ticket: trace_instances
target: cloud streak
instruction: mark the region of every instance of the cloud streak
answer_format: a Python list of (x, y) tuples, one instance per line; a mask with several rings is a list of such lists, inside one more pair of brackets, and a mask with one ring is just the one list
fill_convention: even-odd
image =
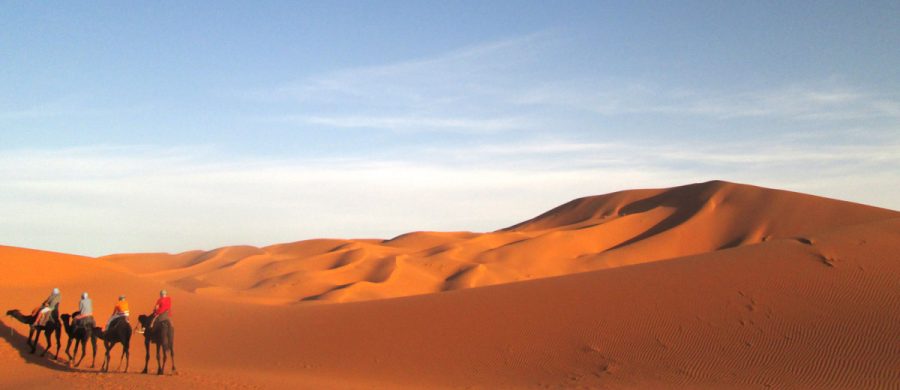
[(511, 99), (515, 103), (532, 106), (551, 106), (589, 112), (608, 117), (652, 114), (662, 116), (697, 117), (721, 120), (737, 120), (751, 118), (777, 118), (807, 121), (824, 121), (866, 119), (900, 119), (900, 101), (897, 96), (888, 96), (860, 91), (852, 88), (823, 85), (796, 85), (763, 90), (739, 91), (720, 91), (677, 88), (643, 84), (627, 85), (609, 85), (595, 84), (587, 87), (564, 82), (557, 82), (528, 90)]
[[(329, 150), (316, 159), (274, 156), (217, 147), (99, 146), (76, 149), (0, 150), (0, 233), (5, 243), (95, 255), (117, 252), (156, 250), (176, 251), (236, 244), (266, 244), (318, 237), (388, 237), (412, 230), (494, 230), (522, 221), (572, 198), (633, 188), (658, 187), (721, 179), (802, 191), (898, 209), (900, 205), (893, 194), (900, 192), (900, 98), (834, 82), (811, 82), (744, 90), (691, 88), (649, 80), (613, 81), (552, 66), (547, 60), (561, 40), (555, 33), (542, 33), (475, 45), (428, 58), (331, 72), (249, 94), (249, 101), (266, 107), (247, 111), (257, 127), (287, 126), (292, 130), (267, 133), (290, 138), (296, 129), (323, 131), (318, 135), (339, 146), (343, 130), (356, 130), (357, 146)], [(12, 119), (44, 114), (23, 112), (7, 116)], [(294, 144), (309, 140), (295, 135)]]
[(540, 61), (541, 52), (553, 39), (551, 33), (536, 33), (529, 35), (479, 44), (440, 54), (433, 57), (376, 66), (346, 69), (323, 74), (267, 90), (251, 92), (245, 95), (262, 102), (282, 102), (285, 106), (285, 112), (262, 118), (266, 121), (286, 122), (317, 127), (350, 128), (367, 128), (402, 132), (417, 131), (482, 132), (513, 131), (533, 128), (530, 115), (524, 115), (509, 104), (507, 94), (521, 83), (527, 68)]
[[(118, 150), (102, 148), (98, 150), (78, 150), (3, 152), (0, 161), (0, 211), (5, 217), (0, 226), (0, 233), (9, 244), (97, 255), (111, 252), (158, 250), (175, 251), (242, 243), (263, 244), (326, 236), (351, 237), (387, 237), (411, 230), (493, 230), (516, 222), (574, 194), (587, 194), (597, 190), (582, 180), (593, 173), (575, 170), (522, 171), (508, 168), (475, 167), (463, 168), (412, 161), (230, 159), (227, 165), (221, 156), (200, 158), (183, 150), (158, 150), (135, 153), (133, 148)], [(532, 192), (536, 182), (552, 187), (541, 194), (523, 197), (518, 194)], [(607, 179), (627, 177), (620, 172), (608, 172)]]
[(477, 118), (473, 119), (453, 117), (433, 117), (409, 115), (405, 116), (286, 116), (272, 119), (273, 121), (323, 126), (337, 128), (360, 128), (389, 129), (400, 132), (417, 131), (444, 131), (475, 132), (494, 132), (524, 128), (528, 126), (526, 121), (512, 117), (504, 118)]
[(900, 146), (896, 143), (873, 146), (836, 145), (827, 149), (774, 147), (760, 144), (694, 146), (615, 143), (582, 143), (564, 139), (545, 139), (514, 143), (482, 144), (470, 148), (427, 150), (398, 159), (323, 159), (228, 157), (212, 148), (107, 147), (49, 150), (0, 151), (0, 230), (4, 243), (94, 255), (135, 251), (177, 251), (237, 244), (260, 245), (319, 237), (387, 237), (413, 230), (494, 230), (519, 222), (573, 198), (631, 188), (662, 187), (720, 178), (813, 193), (900, 209), (895, 197), (885, 195), (900, 192)]
[[(266, 90), (259, 90), (248, 94), (259, 101), (279, 103), (281, 113), (267, 114), (262, 121), (285, 123), (311, 129), (362, 128), (402, 133), (417, 132), (459, 132), (468, 134), (510, 132), (574, 134), (580, 131), (614, 131), (636, 120), (651, 122), (674, 131), (691, 131), (687, 125), (672, 129), (673, 121), (714, 121), (724, 127), (752, 124), (769, 127), (777, 120), (782, 129), (789, 124), (827, 128), (835, 124), (862, 121), (869, 123), (893, 123), (893, 131), (900, 117), (900, 96), (869, 91), (834, 81), (799, 81), (793, 84), (740, 90), (681, 85), (627, 77), (608, 78), (573, 68), (560, 68), (556, 56), (565, 52), (565, 36), (558, 32), (542, 32), (509, 39), (482, 43), (426, 58), (368, 67), (349, 68), (322, 74)], [(646, 129), (649, 134), (663, 129)]]

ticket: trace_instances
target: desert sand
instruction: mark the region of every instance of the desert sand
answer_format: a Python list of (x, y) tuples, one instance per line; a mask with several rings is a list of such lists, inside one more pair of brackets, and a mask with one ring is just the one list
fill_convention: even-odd
[[(31, 310), (56, 286), (64, 292), (60, 312), (74, 312), (80, 291), (90, 291), (98, 317), (104, 321), (119, 294), (129, 295), (134, 315), (149, 312), (161, 287), (173, 296), (177, 375), (141, 375), (145, 351), (141, 334), (133, 338), (129, 373), (102, 374), (90, 368), (90, 355), (77, 370), (60, 361), (30, 355), (24, 341), (28, 327), (7, 316), (0, 323), (0, 387), (149, 388), (601, 388), (718, 387), (869, 388), (897, 386), (900, 381), (900, 212), (803, 194), (718, 181), (665, 189), (632, 190), (574, 200), (518, 225), (493, 232), (416, 232), (385, 240), (318, 239), (263, 247), (238, 246), (176, 254), (123, 254), (92, 258), (13, 247), (0, 247), (2, 309)], [(121, 348), (115, 347), (113, 370)]]

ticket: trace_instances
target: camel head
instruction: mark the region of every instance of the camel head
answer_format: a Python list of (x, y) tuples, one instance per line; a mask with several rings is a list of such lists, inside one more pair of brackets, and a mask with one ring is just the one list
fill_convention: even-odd
[(145, 328), (149, 327), (150, 321), (150, 317), (142, 314), (138, 316), (138, 322)]
[(17, 310), (7, 310), (6, 315), (14, 318), (20, 322), (27, 324), (31, 324), (35, 321), (35, 316), (27, 316), (21, 313), (21, 311), (16, 309)]
[(60, 318), (62, 321), (63, 327), (67, 334), (72, 335), (73, 329), (73, 325), (75, 324), (70, 324), (70, 319), (71, 319), (77, 316), (77, 315), (81, 313), (77, 311), (71, 314), (62, 314), (61, 313)]
[(72, 314), (62, 314), (59, 316), (67, 332), (71, 331), (70, 318), (72, 318), (78, 314), (78, 312), (76, 312)]
[(68, 324), (70, 318), (74, 320), (74, 318), (78, 316), (80, 313), (80, 311), (77, 311), (70, 314), (61, 314), (60, 317), (63, 321), (64, 323)]

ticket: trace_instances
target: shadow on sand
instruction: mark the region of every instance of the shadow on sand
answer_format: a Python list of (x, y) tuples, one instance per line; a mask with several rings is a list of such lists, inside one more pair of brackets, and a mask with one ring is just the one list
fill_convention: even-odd
[(126, 374), (128, 373), (109, 371), (111, 372), (103, 372), (96, 370), (81, 369), (70, 367), (66, 364), (66, 358), (63, 351), (59, 360), (55, 360), (48, 352), (48, 357), (39, 357), (41, 349), (40, 345), (36, 354), (30, 354), (30, 348), (27, 344), (27, 337), (11, 327), (0, 318), (0, 337), (20, 353), (19, 354), (26, 363), (38, 365), (47, 368), (59, 371), (77, 373), (100, 374), (108, 375), (111, 374)]
[(12, 347), (17, 350), (22, 358), (26, 363), (39, 365), (48, 368), (60, 371), (73, 372), (79, 371), (67, 366), (62, 358), (58, 361), (53, 358), (48, 351), (48, 357), (40, 357), (39, 355), (42, 349), (39, 345), (38, 350), (34, 355), (30, 353), (27, 337), (6, 324), (3, 320), (0, 320), (0, 337), (4, 340)]

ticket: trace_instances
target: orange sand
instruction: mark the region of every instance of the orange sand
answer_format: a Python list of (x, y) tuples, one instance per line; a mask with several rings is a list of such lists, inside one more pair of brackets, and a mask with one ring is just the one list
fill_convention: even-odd
[(63, 289), (62, 312), (74, 311), (80, 291), (91, 292), (98, 317), (105, 319), (119, 293), (129, 294), (134, 314), (150, 311), (158, 289), (168, 287), (175, 303), (177, 375), (161, 377), (133, 374), (143, 368), (142, 335), (133, 338), (131, 374), (98, 374), (89, 369), (73, 371), (61, 364), (28, 355), (22, 339), (28, 328), (7, 316), (0, 322), (0, 387), (51, 385), (97, 388), (274, 387), (328, 388), (669, 387), (886, 387), (900, 382), (900, 212), (801, 194), (722, 182), (711, 182), (668, 189), (627, 191), (575, 200), (519, 225), (489, 234), (415, 232), (389, 240), (314, 240), (264, 247), (231, 247), (178, 254), (113, 255), (97, 259), (0, 246), (0, 292), (6, 309), (31, 310), (54, 286)]

